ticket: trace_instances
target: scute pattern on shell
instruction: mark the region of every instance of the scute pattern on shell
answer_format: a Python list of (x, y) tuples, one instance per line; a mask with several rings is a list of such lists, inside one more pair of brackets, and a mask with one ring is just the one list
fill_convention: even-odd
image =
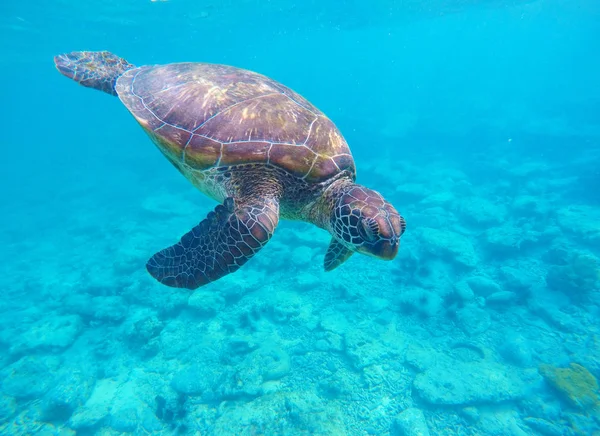
[(147, 66), (128, 71), (118, 79), (116, 88), (119, 97), (163, 152), (172, 160), (195, 170), (252, 163), (261, 163), (273, 165), (309, 182), (321, 182), (342, 171), (355, 172), (354, 162), (347, 144), (340, 132), (326, 116), (301, 96), (281, 84), (254, 72), (222, 65), (195, 63), (180, 63), (160, 66)]

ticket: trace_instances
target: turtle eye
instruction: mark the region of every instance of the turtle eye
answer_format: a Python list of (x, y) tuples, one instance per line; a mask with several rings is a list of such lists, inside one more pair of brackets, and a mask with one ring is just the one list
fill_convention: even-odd
[(375, 220), (367, 219), (360, 219), (358, 227), (359, 233), (363, 239), (369, 242), (374, 242), (377, 238), (378, 230), (378, 226)]

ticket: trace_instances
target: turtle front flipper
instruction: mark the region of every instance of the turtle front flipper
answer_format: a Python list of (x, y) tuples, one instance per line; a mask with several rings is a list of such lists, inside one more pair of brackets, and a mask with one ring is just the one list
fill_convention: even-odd
[(324, 267), (325, 271), (330, 271), (336, 268), (346, 261), (354, 253), (334, 238), (333, 237), (326, 253), (324, 260)]
[(222, 205), (218, 205), (202, 222), (182, 237), (178, 243), (159, 252), (149, 259), (146, 266), (149, 273), (160, 282), (169, 286), (182, 288), (195, 289), (237, 270), (259, 251), (270, 239), (277, 225), (279, 217), (279, 202), (275, 199), (258, 199), (237, 202), (229, 196)]
[(91, 52), (93, 51), (76, 51), (70, 53), (58, 55), (54, 57), (55, 64), (60, 73), (86, 87), (94, 88), (115, 96), (118, 95), (115, 88), (117, 79), (126, 71), (136, 67), (123, 59), (107, 51)]

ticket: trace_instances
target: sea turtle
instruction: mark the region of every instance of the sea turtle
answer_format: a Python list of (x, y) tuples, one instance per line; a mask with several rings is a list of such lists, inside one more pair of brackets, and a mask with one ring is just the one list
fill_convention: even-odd
[(347, 143), (332, 121), (299, 94), (269, 78), (251, 71), (224, 65), (201, 63), (179, 63), (137, 67), (109, 52), (78, 51), (55, 56), (55, 65), (61, 73), (84, 86), (100, 90), (119, 98), (170, 162), (201, 191), (221, 204), (177, 243), (160, 251), (150, 258), (146, 266), (149, 273), (160, 282), (169, 286), (195, 289), (235, 271), (250, 259), (270, 240), (280, 218), (307, 221), (330, 232), (332, 237), (324, 262), (325, 271), (333, 270), (356, 252), (390, 260), (396, 256), (406, 224), (395, 208), (377, 192), (355, 183), (355, 164)]

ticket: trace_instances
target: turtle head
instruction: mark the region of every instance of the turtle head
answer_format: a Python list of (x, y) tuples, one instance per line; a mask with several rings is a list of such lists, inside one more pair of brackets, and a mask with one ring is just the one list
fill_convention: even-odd
[(350, 250), (386, 260), (392, 260), (396, 255), (399, 247), (400, 239), (406, 228), (405, 220), (390, 203), (385, 200), (378, 192), (356, 184), (352, 184), (339, 191), (330, 219), (331, 230), (335, 238)]

